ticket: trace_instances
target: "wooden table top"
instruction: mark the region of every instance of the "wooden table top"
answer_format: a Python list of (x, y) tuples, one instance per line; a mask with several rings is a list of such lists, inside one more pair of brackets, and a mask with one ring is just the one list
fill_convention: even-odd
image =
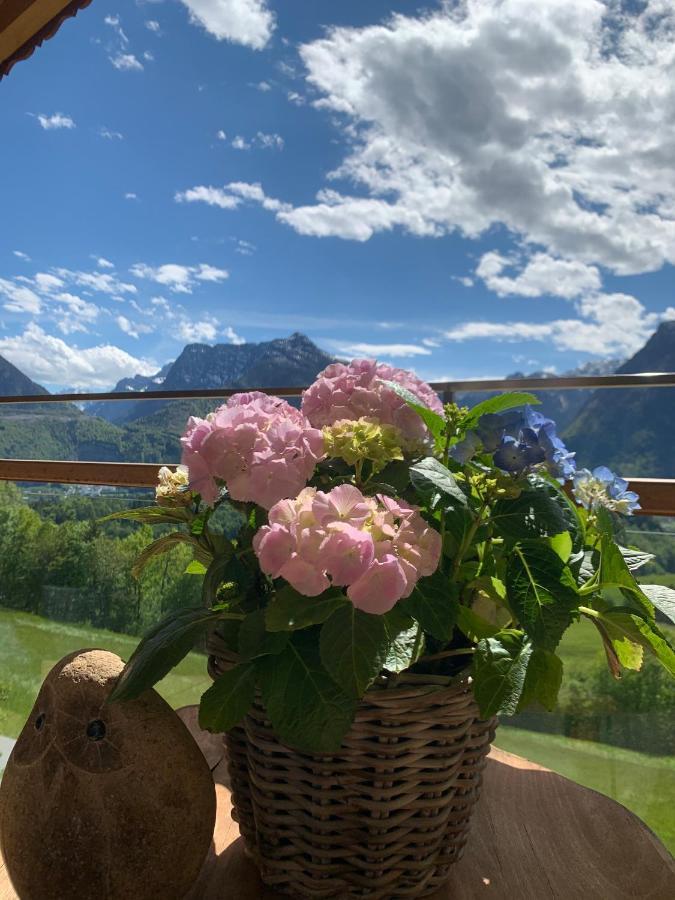
[[(432, 896), (435, 900), (611, 900), (675, 900), (675, 861), (656, 837), (636, 816), (614, 801), (517, 756), (493, 748), (485, 771), (483, 792), (474, 816), (470, 838), (463, 859), (453, 867), (447, 886)], [(198, 731), (194, 706), (179, 711), (201, 747), (212, 770), (216, 786), (218, 810), (212, 847), (198, 880), (186, 900), (288, 900), (286, 896), (264, 887), (252, 861), (245, 855), (237, 824), (231, 820), (231, 805), (226, 766), (221, 739)], [(0, 857), (0, 900), (17, 900), (2, 861)]]

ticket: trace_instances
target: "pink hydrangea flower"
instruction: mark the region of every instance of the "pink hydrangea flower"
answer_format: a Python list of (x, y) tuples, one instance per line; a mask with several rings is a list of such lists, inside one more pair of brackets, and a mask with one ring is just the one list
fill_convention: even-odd
[(367, 498), (354, 485), (341, 485), (326, 493), (307, 487), (293, 500), (283, 499), (269, 510), (269, 524), (259, 529), (252, 542), (262, 570), (274, 578), (283, 578), (305, 596), (317, 596), (332, 584), (347, 588), (346, 594), (355, 607), (374, 614), (386, 613), (400, 599), (409, 596), (419, 578), (433, 573), (439, 564), (442, 537), (421, 518), (417, 508), (383, 495)]
[(302, 411), (316, 428), (331, 425), (341, 420), (356, 420), (362, 417), (373, 418), (384, 424), (397, 426), (405, 440), (414, 443), (426, 440), (429, 436), (428, 430), (420, 418), (395, 391), (385, 385), (384, 381), (395, 381), (419, 399), (420, 403), (439, 413), (443, 412), (442, 402), (430, 386), (410, 372), (384, 364), (378, 364), (375, 360), (357, 359), (346, 365), (339, 363), (329, 365), (303, 394)]
[(258, 392), (235, 394), (206, 419), (190, 418), (181, 442), (183, 448), (182, 463), (188, 468), (191, 489), (199, 492), (207, 503), (214, 503), (219, 494), (219, 482), (224, 482), (232, 499), (240, 501), (252, 501), (267, 509), (283, 498), (295, 497), (307, 483), (318, 460), (324, 455), (323, 438), (319, 430), (312, 427), (304, 415), (281, 399)]

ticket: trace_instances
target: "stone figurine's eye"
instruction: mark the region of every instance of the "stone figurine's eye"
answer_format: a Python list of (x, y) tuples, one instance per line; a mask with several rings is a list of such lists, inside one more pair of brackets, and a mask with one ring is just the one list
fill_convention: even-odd
[(90, 721), (86, 730), (86, 734), (89, 739), (93, 741), (100, 741), (106, 736), (106, 728), (105, 724), (102, 720), (99, 719)]
[(36, 731), (41, 731), (44, 725), (46, 720), (46, 716), (44, 713), (40, 713), (37, 717), (34, 724)]

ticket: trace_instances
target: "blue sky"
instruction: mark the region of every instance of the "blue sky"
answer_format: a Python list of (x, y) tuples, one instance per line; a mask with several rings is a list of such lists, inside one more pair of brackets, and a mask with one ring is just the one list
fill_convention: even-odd
[(675, 318), (672, 265), (675, 260), (675, 43), (672, 4), (654, 0), (632, 13), (598, 0), (473, 0), (461, 4), (200, 0), (131, 3), (96, 0), (1, 83), (0, 353), (48, 388), (106, 389), (125, 374), (152, 373), (190, 342), (260, 341), (302, 330), (323, 347), (342, 356), (377, 356), (432, 379), (495, 376), (543, 368), (561, 372), (591, 359), (625, 357), (636, 351), (664, 318)]

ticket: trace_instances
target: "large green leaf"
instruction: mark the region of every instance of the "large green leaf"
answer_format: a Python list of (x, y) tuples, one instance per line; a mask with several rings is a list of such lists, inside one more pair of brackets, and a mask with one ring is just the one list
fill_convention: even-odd
[(539, 399), (534, 394), (523, 392), (512, 392), (498, 395), (488, 399), (478, 404), (470, 410), (460, 425), (467, 430), (475, 428), (482, 415), (498, 413), (511, 409), (527, 405), (540, 405)]
[(282, 740), (292, 746), (310, 752), (333, 752), (338, 749), (353, 720), (357, 699), (343, 691), (327, 673), (321, 662), (315, 633), (299, 631), (294, 633), (281, 655), (261, 657), (256, 663), (259, 683), (265, 705), (273, 727)]
[(599, 618), (593, 617), (591, 620), (600, 634), (611, 674), (616, 678), (621, 678), (622, 668), (639, 671), (642, 666), (644, 653), (642, 645), (629, 639), (624, 629), (619, 629), (612, 627), (611, 622), (608, 626)]
[(563, 673), (563, 662), (556, 654), (541, 648), (534, 648), (530, 657), (527, 669), (522, 693), (518, 707), (518, 711), (534, 703), (538, 703), (550, 711), (555, 708), (559, 691), (561, 686)]
[(215, 733), (227, 732), (242, 720), (251, 706), (255, 697), (256, 675), (254, 664), (245, 662), (225, 672), (216, 679), (211, 687), (202, 695), (199, 710), (199, 724), (202, 729)]
[(653, 620), (654, 616), (654, 608), (651, 602), (647, 597), (629, 569), (620, 548), (608, 534), (603, 533), (601, 539), (601, 549), (599, 579), (597, 590), (602, 591), (611, 588), (619, 588), (624, 596), (625, 606), (629, 609)]
[(410, 479), (419, 496), (429, 501), (433, 507), (440, 504), (454, 506), (458, 505), (466, 507), (468, 502), (466, 495), (453, 475), (441, 462), (433, 457), (427, 457), (410, 467)]
[(480, 709), (481, 715), (486, 718), (496, 715), (512, 715), (516, 712), (524, 687), (527, 669), (533, 648), (529, 639), (524, 633), (513, 630), (504, 630), (491, 637), (480, 640), (477, 645), (473, 661), (474, 695)]
[(443, 416), (437, 413), (420, 403), (419, 399), (411, 392), (396, 382), (392, 381), (383, 381), (384, 384), (405, 400), (409, 407), (413, 409), (421, 418), (437, 442), (440, 442), (445, 428), (445, 421)]
[(384, 668), (390, 672), (397, 673), (409, 668), (421, 657), (424, 652), (425, 643), (423, 629), (415, 622), (409, 627), (395, 634), (390, 644), (384, 664)]
[(571, 624), (573, 611), (579, 604), (575, 581), (569, 569), (551, 547), (535, 541), (525, 541), (515, 547), (508, 560), (506, 576), (507, 595), (510, 607), (516, 615), (522, 627), (536, 645), (553, 652), (567, 627)]
[(241, 624), (238, 634), (238, 649), (243, 659), (253, 659), (259, 656), (278, 654), (283, 650), (288, 640), (290, 632), (286, 631), (271, 632), (266, 629), (265, 614), (265, 609), (257, 609), (247, 615)]
[(545, 482), (541, 481), (524, 489), (518, 497), (500, 500), (495, 503), (492, 511), (491, 520), (498, 535), (508, 540), (514, 541), (545, 537), (551, 537), (570, 530), (573, 525), (569, 512), (552, 488)]
[(663, 585), (651, 585), (641, 584), (640, 588), (657, 610), (659, 610), (670, 622), (675, 624), (675, 590)]
[(289, 585), (276, 592), (266, 611), (266, 627), (270, 632), (292, 631), (323, 623), (341, 606), (351, 606), (340, 588), (330, 588), (325, 592), (317, 597), (308, 597), (301, 594)]
[(440, 640), (446, 641), (451, 639), (459, 608), (456, 586), (442, 572), (438, 571), (432, 575), (419, 580), (409, 597), (399, 601), (398, 605), (401, 611), (413, 617), (427, 633)]
[(638, 615), (627, 612), (610, 610), (598, 615), (598, 619), (605, 629), (618, 653), (617, 645), (624, 645), (624, 654), (619, 656), (623, 665), (629, 666), (622, 660), (629, 658), (628, 654), (634, 657), (634, 652), (629, 649), (628, 644), (638, 644), (652, 653), (672, 675), (675, 675), (675, 652), (665, 636), (661, 632), (656, 625)]
[(221, 614), (199, 607), (197, 608), (182, 608), (168, 615), (146, 633), (124, 668), (110, 696), (111, 701), (133, 699), (158, 682), (186, 656), (198, 640), (219, 618)]
[(482, 639), (494, 636), (500, 631), (500, 626), (496, 625), (475, 613), (471, 608), (463, 606), (459, 606), (457, 617), (457, 626), (462, 633), (471, 641), (476, 643)]
[(385, 665), (391, 641), (384, 616), (367, 614), (349, 603), (343, 605), (333, 613), (321, 628), (320, 643), (321, 660), (327, 672), (344, 691), (357, 697), (361, 697)]

